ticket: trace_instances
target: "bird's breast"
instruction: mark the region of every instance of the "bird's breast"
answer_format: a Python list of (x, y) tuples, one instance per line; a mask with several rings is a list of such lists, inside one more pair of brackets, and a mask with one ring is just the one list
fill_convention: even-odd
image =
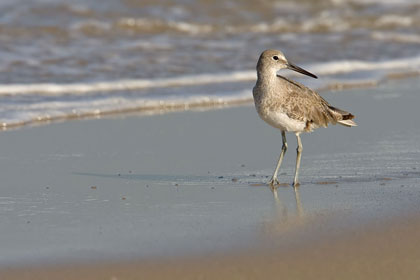
[(263, 96), (257, 96), (257, 98), (254, 97), (255, 106), (260, 118), (270, 125), (283, 131), (287, 131), (300, 132), (305, 131), (306, 122), (302, 120), (298, 120), (291, 117), (287, 113), (285, 106), (283, 106), (282, 98), (277, 98), (275, 99)]

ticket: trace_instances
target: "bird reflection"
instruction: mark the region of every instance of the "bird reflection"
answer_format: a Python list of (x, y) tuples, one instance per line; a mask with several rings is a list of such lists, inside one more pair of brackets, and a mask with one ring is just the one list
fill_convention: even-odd
[(302, 204), (298, 185), (292, 189), (295, 197), (295, 206), (293, 210), (288, 209), (287, 205), (283, 203), (279, 196), (278, 189), (276, 188), (271, 188), (273, 194), (274, 200), (274, 210), (268, 219), (264, 219), (263, 225), (264, 233), (270, 235), (277, 236), (282, 233), (286, 232), (291, 231), (304, 224), (305, 220), (305, 215)]
[[(302, 205), (298, 186), (294, 187), (293, 188), (295, 197), (295, 201), (296, 211), (298, 217), (303, 217), (304, 215), (304, 213)], [(278, 188), (272, 187), (269, 188), (272, 190), (277, 210), (278, 209), (282, 208), (281, 212), (286, 214), (287, 216), (287, 208), (284, 206), (279, 198), (278, 193)]]
[[(304, 213), (300, 197), (299, 188), (298, 186), (297, 186), (293, 188), (294, 190), (295, 195), (296, 207), (297, 214), (299, 217), (303, 217)], [(277, 198), (278, 200), (278, 197)]]

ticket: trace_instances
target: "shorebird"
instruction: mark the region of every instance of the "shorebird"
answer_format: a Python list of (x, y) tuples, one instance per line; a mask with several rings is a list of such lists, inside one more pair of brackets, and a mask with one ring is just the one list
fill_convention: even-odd
[(311, 132), (315, 129), (321, 127), (327, 127), (329, 123), (335, 124), (337, 123), (348, 127), (357, 126), (353, 120), (354, 116), (350, 113), (332, 106), (317, 93), (309, 88), (297, 82), (277, 74), (280, 69), (289, 69), (317, 79), (317, 76), (289, 62), (281, 51), (275, 50), (266, 50), (260, 56), (257, 65), (257, 74), (258, 78), (256, 84), (253, 89), (253, 96), (256, 109), (261, 119), (281, 131), (283, 144), (279, 158), (271, 180), (269, 182), (270, 188), (279, 185), (277, 174), (282, 162), (287, 149), (286, 132), (294, 132), (297, 138), (297, 152), (295, 173), (293, 182), (293, 186), (299, 186), (298, 178), (303, 147), (300, 136), (301, 132)]

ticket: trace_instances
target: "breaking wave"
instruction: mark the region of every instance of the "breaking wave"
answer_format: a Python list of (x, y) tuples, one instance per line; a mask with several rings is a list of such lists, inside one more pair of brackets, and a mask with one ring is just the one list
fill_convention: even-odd
[[(252, 86), (256, 78), (256, 74), (254, 70), (225, 73), (193, 75), (153, 80), (149, 79), (123, 80), (91, 83), (67, 84), (12, 84), (0, 86), (0, 97), (4, 103), (0, 111), (0, 118), (2, 129), (35, 123), (77, 118), (98, 117), (111, 114), (133, 112), (153, 114), (176, 110), (183, 110), (195, 108), (208, 108), (247, 103), (252, 101)], [(420, 57), (398, 59), (378, 62), (358, 61), (334, 61), (303, 66), (321, 77), (319, 83), (310, 85), (319, 89), (325, 89), (373, 85), (383, 79), (408, 73), (420, 73)], [(360, 71), (364, 72), (363, 79), (356, 75)], [(287, 72), (288, 76), (298, 75)]]

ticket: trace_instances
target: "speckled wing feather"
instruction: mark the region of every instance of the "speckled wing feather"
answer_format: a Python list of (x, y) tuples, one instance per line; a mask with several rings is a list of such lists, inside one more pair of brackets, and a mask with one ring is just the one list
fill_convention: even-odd
[(303, 85), (297, 82), (293, 81), (278, 75), (279, 79), (283, 79), (290, 83), (290, 87), (287, 87), (288, 93), (283, 106), (284, 110), (289, 117), (306, 122), (305, 130), (311, 132), (313, 128), (320, 127), (326, 127), (330, 123), (335, 124), (343, 120), (352, 119), (354, 116), (347, 112), (333, 107), (324, 99), (319, 94)]

